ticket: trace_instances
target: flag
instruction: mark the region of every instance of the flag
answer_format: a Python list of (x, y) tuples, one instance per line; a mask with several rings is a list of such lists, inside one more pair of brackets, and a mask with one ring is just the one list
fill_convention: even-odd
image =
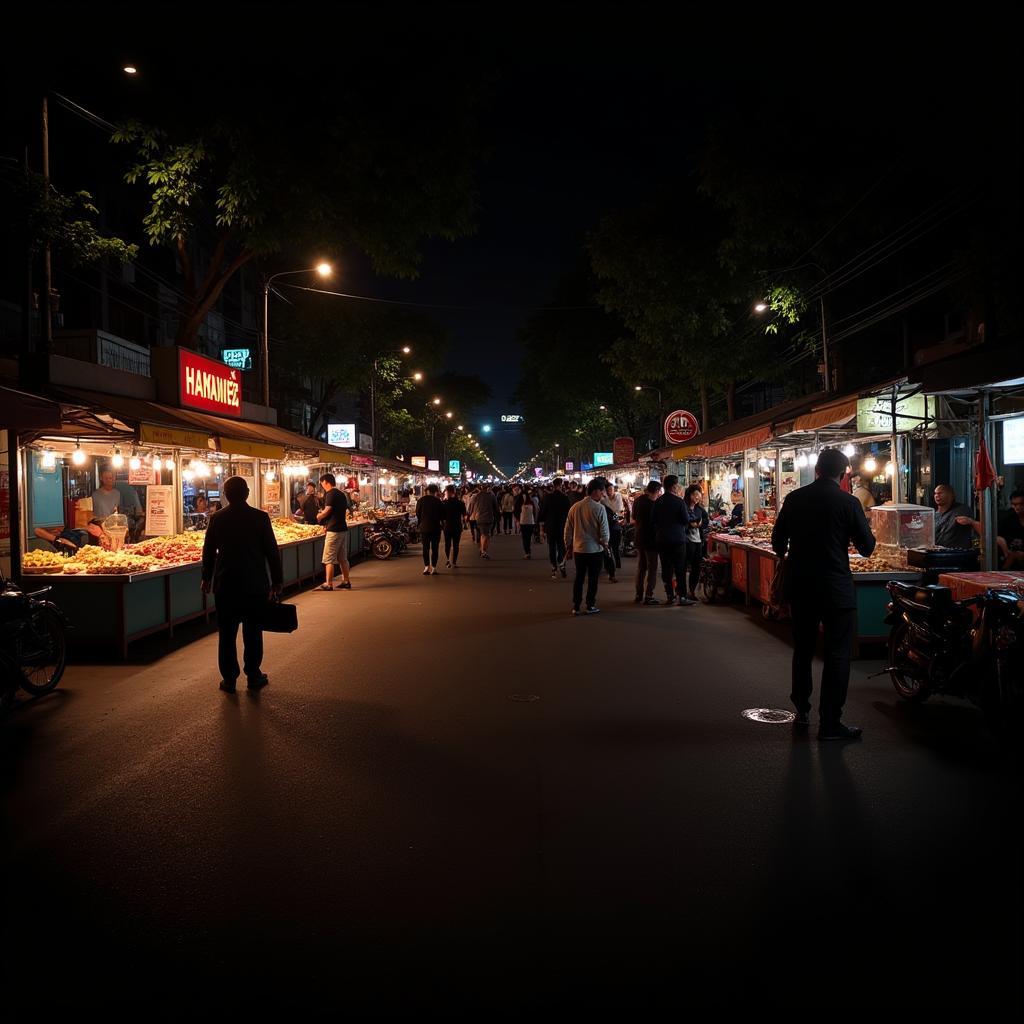
[(984, 439), (982, 439), (977, 452), (976, 459), (974, 484), (976, 493), (981, 493), (993, 484), (996, 479), (996, 474), (988, 452), (987, 446)]

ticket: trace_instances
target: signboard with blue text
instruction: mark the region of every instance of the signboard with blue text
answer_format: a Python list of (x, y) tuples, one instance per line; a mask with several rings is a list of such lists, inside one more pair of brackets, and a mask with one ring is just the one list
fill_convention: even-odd
[(348, 424), (328, 424), (327, 439), (329, 445), (345, 448), (356, 448), (356, 426), (353, 422)]
[(461, 474), (461, 464), (460, 460), (456, 460), (449, 460), (448, 471), (450, 476), (456, 476)]
[(222, 353), (223, 362), (228, 366), (233, 368), (245, 370), (251, 370), (253, 365), (252, 361), (251, 350), (247, 348), (239, 348), (235, 349), (225, 349)]
[(593, 465), (596, 467), (612, 465), (614, 464), (614, 457), (613, 452), (595, 452)]

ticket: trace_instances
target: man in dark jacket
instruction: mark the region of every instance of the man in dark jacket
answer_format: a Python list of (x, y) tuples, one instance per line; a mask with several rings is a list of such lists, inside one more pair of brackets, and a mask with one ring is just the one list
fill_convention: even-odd
[(644, 491), (634, 502), (632, 512), (635, 531), (635, 541), (638, 558), (635, 602), (654, 606), (659, 603), (653, 595), (657, 577), (658, 557), (657, 543), (652, 518), (654, 506), (662, 489), (661, 481), (650, 480)]
[(566, 551), (564, 539), (565, 525), (571, 505), (570, 498), (563, 492), (563, 482), (561, 478), (555, 478), (552, 483), (552, 489), (541, 499), (539, 518), (542, 534), (546, 534), (549, 550), (549, 559), (552, 567), (551, 578), (556, 579), (559, 573), (564, 578), (567, 574), (565, 565)]
[(850, 654), (856, 619), (856, 599), (847, 549), (851, 541), (863, 556), (870, 555), (876, 545), (859, 499), (841, 489), (840, 482), (849, 468), (849, 459), (838, 449), (825, 449), (818, 458), (815, 482), (790, 493), (779, 513), (772, 535), (772, 547), (781, 558), (788, 553), (788, 596), (792, 613), (794, 644), (791, 699), (797, 711), (797, 724), (809, 724), (813, 661), (820, 622), (824, 627), (824, 664), (819, 705), (819, 739), (850, 739), (859, 736), (862, 729), (840, 722), (849, 684)]
[(244, 669), (250, 690), (257, 690), (268, 684), (268, 677), (261, 672), (263, 645), (261, 617), (269, 598), (280, 593), (282, 585), (282, 565), (269, 514), (247, 504), (249, 489), (244, 477), (231, 477), (223, 484), (223, 493), (229, 505), (211, 516), (204, 541), (202, 564), (202, 591), (215, 594), (219, 632), (219, 664), (221, 675), (220, 689), (233, 694), (239, 673), (236, 644), (239, 624), (243, 629)]
[(439, 555), (440, 540), (445, 520), (445, 510), (442, 502), (438, 496), (439, 489), (436, 484), (429, 484), (426, 493), (418, 500), (415, 511), (417, 519), (417, 527), (420, 534), (424, 567), (423, 575), (435, 575)]
[[(677, 599), (680, 606), (689, 606), (698, 603), (686, 597), (685, 585), (687, 532), (690, 524), (690, 514), (685, 502), (679, 494), (678, 477), (674, 475), (667, 475), (664, 481), (664, 493), (654, 504), (651, 520), (654, 526), (658, 552), (662, 565), (662, 578), (666, 593), (666, 605), (673, 605)], [(676, 580), (676, 589), (673, 588), (673, 574)]]

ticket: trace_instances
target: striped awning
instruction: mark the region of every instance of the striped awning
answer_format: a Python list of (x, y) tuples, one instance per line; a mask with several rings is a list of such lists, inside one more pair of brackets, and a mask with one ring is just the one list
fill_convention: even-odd
[(699, 450), (696, 454), (704, 458), (726, 457), (757, 447), (772, 437), (772, 428), (770, 424), (766, 424), (760, 427), (729, 437), (717, 442), (700, 446)]
[(806, 431), (819, 429), (842, 424), (857, 415), (857, 404), (858, 396), (854, 395), (832, 403), (814, 409), (808, 413), (797, 417), (793, 422), (792, 431)]

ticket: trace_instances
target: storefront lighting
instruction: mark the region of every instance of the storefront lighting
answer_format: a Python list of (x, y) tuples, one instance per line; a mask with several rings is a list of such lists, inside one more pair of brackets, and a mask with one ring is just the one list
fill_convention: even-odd
[(152, 460), (152, 467), (155, 472), (161, 471), (162, 467), (162, 461), (158, 456), (154, 456)]
[(114, 453), (111, 459), (111, 464), (114, 469), (121, 469), (124, 464), (124, 458), (119, 449), (115, 447)]
[(53, 450), (45, 450), (42, 456), (41, 461), (42, 467), (49, 469), (54, 468), (56, 464), (56, 457)]
[(861, 466), (862, 470), (873, 475), (877, 470), (877, 462), (873, 457), (869, 456), (862, 462)]
[(173, 474), (174, 470), (174, 462), (172, 458), (166, 457), (163, 464), (164, 470), (169, 474)]
[(886, 463), (885, 470), (885, 474), (890, 477), (895, 475), (895, 466), (891, 461)]
[(129, 466), (130, 470), (136, 471), (141, 468), (141, 459), (136, 455), (132, 455), (129, 460)]
[(810, 452), (808, 456), (808, 463), (810, 467), (815, 467), (818, 460), (818, 453), (814, 452)]
[(810, 462), (806, 453), (801, 453), (796, 460), (796, 464), (798, 468), (806, 468)]
[(86, 453), (80, 448), (80, 441), (76, 446), (76, 448), (72, 455), (72, 461), (74, 465), (79, 466), (83, 465), (86, 461)]
[(746, 478), (750, 479), (754, 477), (754, 471), (752, 467), (747, 467), (744, 474)]
[(182, 474), (183, 478), (186, 482), (191, 482), (195, 478), (195, 474), (193, 470), (189, 469), (185, 469)]
[(266, 482), (271, 483), (276, 480), (276, 472), (272, 469), (268, 469), (265, 474), (265, 478)]
[(856, 453), (856, 447), (851, 443), (849, 443), (844, 446), (843, 450), (844, 454), (848, 457), (853, 457)]
[(768, 459), (762, 456), (758, 461), (758, 465), (762, 470), (766, 470), (769, 465)]

